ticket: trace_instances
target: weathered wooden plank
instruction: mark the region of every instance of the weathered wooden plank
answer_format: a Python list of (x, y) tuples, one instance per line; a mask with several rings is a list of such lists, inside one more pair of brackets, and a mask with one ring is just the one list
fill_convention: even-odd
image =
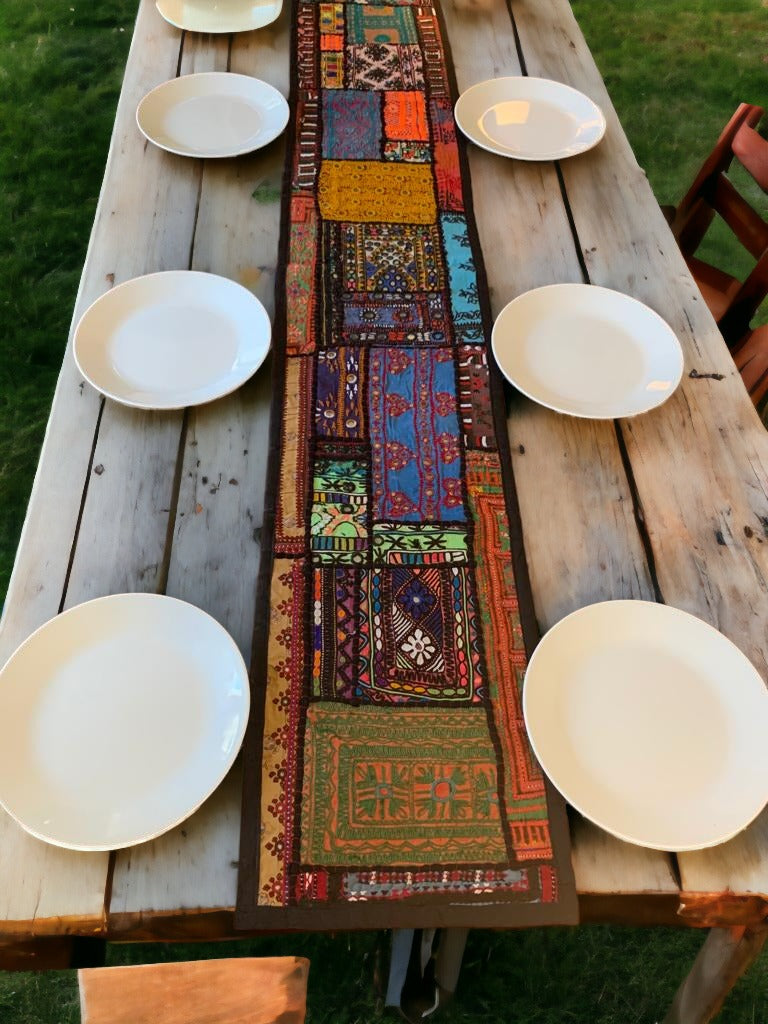
[[(266, 364), (252, 381), (227, 398), (190, 411), (167, 592), (198, 604), (219, 620), (237, 640), (245, 658), (249, 660), (255, 608), (255, 580), (258, 572), (271, 395), (270, 363)], [(261, 299), (272, 318), (274, 310), (274, 285), (280, 217), (279, 198), (283, 169), (284, 148), (279, 143), (252, 157), (206, 165), (193, 259), (193, 268), (223, 274), (246, 286)], [(257, 58), (253, 64), (263, 70)]]
[(162, 592), (164, 586), (166, 540), (183, 413), (154, 413), (128, 409), (107, 400), (94, 453), (94, 461), (66, 595), (66, 608), (95, 597), (124, 592)]
[(636, 295), (665, 317), (681, 339), (688, 368), (726, 373), (725, 381), (687, 379), (668, 403), (651, 413), (622, 424), (653, 547), (659, 579), (665, 598), (707, 619), (727, 633), (764, 672), (768, 655), (763, 613), (768, 607), (768, 554), (761, 522), (767, 511), (768, 438), (746, 395), (724, 344), (696, 290), (645, 179), (634, 158), (593, 61), (566, 0), (516, 0), (513, 7), (529, 72), (562, 78), (591, 95), (605, 110), (609, 129), (600, 147), (576, 160), (563, 161), (563, 173), (576, 226), (592, 281)]
[[(175, 73), (179, 50), (179, 36), (158, 17), (152, 0), (142, 0), (114, 128), (105, 177), (74, 313), (73, 325), (90, 303), (113, 284), (149, 269), (162, 269), (168, 256), (165, 239), (181, 232), (190, 219), (189, 191), (196, 192), (194, 173), (161, 174), (157, 153), (135, 132), (135, 106), (144, 93)], [(57, 613), (62, 596), (84, 488), (89, 480), (89, 464), (101, 403), (97, 394), (81, 381), (68, 349), (60, 376), (6, 604), (0, 639), (0, 659), (4, 659), (32, 630)], [(51, 847), (28, 836), (4, 813), (0, 811), (0, 918), (3, 932), (65, 933), (102, 931), (104, 924), (104, 897), (108, 860), (106, 854), (82, 854)], [(163, 229), (159, 231), (154, 211), (164, 208)]]
[[(166, 592), (200, 606), (217, 618), (234, 636), (249, 661), (255, 608), (255, 584), (259, 562), (271, 390), (269, 366), (265, 366), (253, 380), (229, 397), (190, 411)], [(142, 914), (191, 908), (229, 908), (235, 905), (241, 790), (239, 772), (235, 772), (194, 817), (155, 842), (118, 853), (116, 859), (110, 915)], [(230, 277), (254, 291), (272, 315), (274, 311), (274, 286), (280, 226), (280, 201), (284, 156), (283, 139), (263, 150), (239, 160), (208, 161), (204, 170), (192, 262), (193, 268)], [(286, 8), (276, 24), (260, 32), (233, 37), (230, 70), (255, 75), (288, 94), (289, 13)]]
[[(682, 387), (663, 407), (621, 424), (664, 599), (709, 621), (737, 644), (765, 677), (768, 670), (768, 547), (764, 525), (768, 520), (768, 437), (747, 395), (723, 341), (684, 264), (642, 171), (637, 165), (600, 76), (566, 0), (513, 0), (512, 7), (529, 73), (561, 79), (589, 94), (604, 110), (609, 125), (604, 141), (588, 155), (563, 162), (562, 171), (578, 236), (592, 281), (633, 295), (650, 305), (670, 323), (683, 344), (686, 369), (725, 374), (723, 381), (683, 378)], [(681, 855), (679, 859), (683, 888), (690, 891), (723, 891), (737, 879), (743, 891), (764, 892), (768, 889), (768, 850), (764, 823), (708, 856)]]
[(572, 857), (578, 892), (582, 894), (602, 893), (625, 894), (652, 893), (678, 893), (679, 887), (669, 856), (663, 852), (648, 850), (619, 840), (577, 815), (573, 815), (571, 823)]
[[(654, 597), (613, 425), (557, 415), (518, 395), (512, 401), (508, 423), (509, 436), (537, 618), (543, 632), (578, 606), (616, 597)], [(473, 189), (474, 211), (485, 261), (493, 315), (497, 315), (507, 302), (527, 289), (551, 283), (583, 280), (554, 165), (505, 160), (469, 145), (468, 152)], [(442, 4), (460, 91), (485, 78), (521, 73), (507, 8), (497, 4), (480, 14), (466, 9), (461, 0)], [(674, 879), (669, 857), (614, 842), (595, 828), (581, 829), (578, 852), (574, 851), (577, 887), (599, 892), (652, 890), (661, 878), (666, 886)], [(604, 885), (600, 880), (600, 861), (605, 861)]]
[(80, 990), (82, 1024), (304, 1024), (309, 961), (296, 957), (275, 957), (196, 961), (80, 970), (78, 974)]
[(179, 827), (149, 843), (121, 851), (116, 856), (108, 920), (127, 915), (138, 915), (151, 931), (151, 918), (165, 913), (215, 909), (234, 909), (236, 899), (240, 815), (241, 773), (239, 762), (222, 784), (197, 812)]
[[(183, 412), (157, 413), (128, 409), (110, 400), (106, 400), (93, 458), (93, 475), (88, 486), (66, 599), (67, 607), (94, 596), (125, 591), (165, 591), (169, 521), (175, 510), (174, 484), (183, 422)], [(126, 145), (137, 159), (124, 174), (120, 187), (124, 195), (129, 182), (135, 205), (147, 203), (153, 212), (152, 227), (156, 245), (148, 251), (137, 236), (138, 264), (131, 276), (163, 269), (188, 270), (197, 224), (197, 205), (204, 163), (167, 153), (144, 141), (135, 124)], [(226, 38), (185, 35), (180, 65), (182, 73), (227, 69), (228, 47)], [(113, 231), (120, 235), (123, 224), (113, 224)], [(177, 207), (182, 216), (173, 216)]]
[[(193, 33), (184, 33), (183, 44), (179, 66), (179, 75), (184, 75), (211, 72), (227, 72), (229, 62), (229, 37), (225, 35), (213, 35)], [(205, 162), (183, 158), (174, 158), (185, 163), (193, 164), (202, 172), (205, 166)], [(160, 208), (159, 213), (164, 213)]]
[(691, 892), (724, 893), (726, 901), (733, 894), (756, 893), (768, 901), (768, 818), (768, 811), (764, 811), (753, 824), (742, 833), (723, 845), (687, 854), (680, 857), (683, 887)]

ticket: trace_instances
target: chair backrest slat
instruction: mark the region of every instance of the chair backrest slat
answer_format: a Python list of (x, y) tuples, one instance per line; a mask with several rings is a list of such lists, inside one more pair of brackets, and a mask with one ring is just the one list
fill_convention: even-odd
[(676, 211), (676, 220), (684, 221), (691, 209), (699, 200), (707, 182), (716, 176), (727, 171), (731, 164), (734, 156), (733, 145), (734, 138), (744, 125), (752, 127), (758, 123), (763, 113), (763, 109), (750, 104), (741, 103), (724, 128), (713, 149), (702, 165), (688, 191), (679, 204)]
[[(768, 142), (754, 130), (764, 113), (762, 107), (741, 103), (729, 121), (713, 149), (702, 165), (691, 186), (669, 220), (671, 230), (694, 275), (698, 280), (729, 346), (737, 345), (748, 331), (750, 321), (768, 292), (768, 223), (740, 193), (727, 174), (735, 157), (764, 191), (768, 192)], [(715, 216), (719, 215), (738, 240), (757, 262), (751, 273), (743, 281), (701, 260), (695, 255)]]
[(735, 135), (732, 146), (734, 154), (758, 184), (764, 192), (768, 193), (768, 145), (749, 122), (745, 122)]
[(720, 174), (714, 184), (714, 189), (711, 199), (711, 205), (727, 224), (736, 237), (752, 256), (759, 259), (768, 246), (768, 226), (762, 218), (739, 193), (729, 179)]

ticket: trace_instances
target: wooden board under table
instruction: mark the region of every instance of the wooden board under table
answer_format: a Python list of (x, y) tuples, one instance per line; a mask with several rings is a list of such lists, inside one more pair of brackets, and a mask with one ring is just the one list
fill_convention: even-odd
[[(566, 81), (598, 101), (608, 120), (607, 136), (595, 150), (557, 166), (503, 160), (470, 146), (474, 204), (495, 313), (524, 289), (553, 282), (586, 280), (623, 291), (645, 301), (673, 326), (684, 348), (686, 372), (679, 392), (654, 413), (614, 425), (562, 417), (515, 396), (510, 405), (509, 430), (537, 616), (542, 632), (576, 607), (609, 598), (658, 598), (705, 618), (733, 640), (764, 674), (768, 668), (768, 438), (629, 147), (602, 81), (566, 0), (512, 0), (511, 11), (499, 0), (482, 10), (448, 0), (443, 9), (460, 89), (488, 77), (525, 72)], [(0, 661), (50, 616), (83, 600), (120, 591), (165, 592), (204, 607), (232, 633), (249, 659), (260, 537), (270, 385), (268, 368), (233, 396), (187, 413), (140, 413), (101, 399), (80, 377), (67, 350), (0, 630)], [(239, 160), (201, 162), (168, 155), (143, 140), (134, 124), (135, 105), (148, 90), (178, 73), (223, 69), (256, 75), (288, 93), (289, 7), (272, 27), (230, 38), (181, 34), (161, 19), (152, 0), (141, 1), (104, 182), (73, 320), (109, 287), (146, 272), (190, 268), (223, 274), (248, 286), (272, 311), (284, 142)], [(236, 769), (196, 816), (155, 842), (110, 855), (73, 853), (41, 844), (0, 813), (0, 944), (76, 934), (132, 938), (210, 937), (231, 934), (238, 850), (240, 780)], [(624, 845), (577, 817), (572, 822), (573, 855), (584, 920), (758, 926), (768, 911), (768, 815), (764, 814), (743, 835), (714, 850), (675, 856)], [(723, 380), (687, 376), (693, 370), (724, 375)]]

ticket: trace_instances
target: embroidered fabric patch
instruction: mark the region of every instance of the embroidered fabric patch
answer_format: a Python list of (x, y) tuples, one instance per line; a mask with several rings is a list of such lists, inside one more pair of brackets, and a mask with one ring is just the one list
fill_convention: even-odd
[(434, 224), (436, 217), (433, 180), (429, 166), (413, 163), (380, 162), (364, 160), (324, 160), (319, 171), (318, 199), (321, 216), (328, 221), (348, 221), (389, 224)]
[(574, 921), (576, 908), (563, 804), (549, 795), (527, 739), (520, 701), (526, 657), (522, 610), (533, 623), (520, 542), (502, 404), (489, 364), (489, 315), (481, 262), (467, 197), (439, 20), (435, 8), (414, 3), (323, 2), (295, 0), (294, 114), (287, 164), (282, 270), (279, 275), (274, 382), (277, 388), (256, 638), (257, 655), (265, 660), (253, 679), (254, 725), (248, 737), (238, 922), (249, 928), (407, 927), (439, 921), (480, 927)]
[(308, 708), (302, 802), (302, 861), (326, 866), (365, 862), (366, 857), (384, 865), (415, 866), (431, 862), (445, 863), (464, 862), (471, 856), (482, 862), (501, 862), (506, 856), (496, 783), (496, 757), (482, 709), (434, 712), (345, 707), (337, 704), (317, 703)]

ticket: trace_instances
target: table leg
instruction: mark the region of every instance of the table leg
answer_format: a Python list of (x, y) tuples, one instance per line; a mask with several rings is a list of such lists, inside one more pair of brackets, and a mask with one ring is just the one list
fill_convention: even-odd
[(441, 990), (446, 994), (451, 995), (455, 993), (460, 973), (464, 953), (469, 932), (468, 928), (451, 928), (442, 930), (436, 958), (435, 971), (435, 979)]
[(385, 1004), (399, 1009), (405, 1020), (420, 1021), (432, 1015), (449, 1001), (456, 989), (469, 929), (449, 928), (437, 932), (433, 929), (415, 930), (397, 930), (393, 932), (389, 976)]
[(663, 1024), (708, 1024), (720, 1010), (725, 999), (737, 981), (758, 956), (768, 936), (768, 925), (757, 928), (739, 927), (711, 929), (689, 973), (678, 990)]
[(392, 944), (389, 965), (389, 972), (385, 998), (385, 1006), (400, 1008), (401, 998), (406, 979), (415, 933), (414, 929), (397, 929), (392, 932)]

